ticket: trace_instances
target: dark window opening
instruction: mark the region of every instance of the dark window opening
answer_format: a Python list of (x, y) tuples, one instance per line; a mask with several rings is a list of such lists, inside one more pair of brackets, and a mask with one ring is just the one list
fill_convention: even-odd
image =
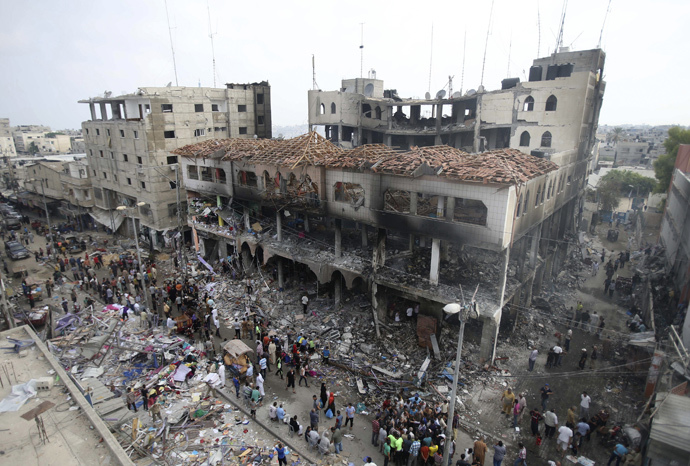
[(264, 94), (256, 94), (256, 103), (259, 105), (263, 105), (264, 103)]
[(470, 199), (459, 198), (455, 198), (455, 205), (453, 215), (453, 221), (458, 222), (486, 226), (487, 222), (488, 210), (486, 206), (482, 201)]
[(127, 182), (129, 186), (130, 185), (132, 184), (131, 178), (127, 178)]
[(382, 111), (380, 107), (378, 105), (375, 109), (375, 118), (379, 120), (383, 119), (382, 118)]
[(384, 210), (399, 213), (410, 213), (411, 195), (409, 191), (389, 189), (384, 193)]
[(194, 136), (197, 137), (204, 136), (206, 131), (205, 128), (201, 128), (199, 129), (195, 129), (194, 132)]
[(201, 169), (201, 179), (202, 181), (211, 182), (213, 181), (212, 176), (212, 172), (210, 167), (200, 167)]
[(220, 168), (217, 168), (215, 173), (216, 177), (216, 182), (222, 184), (226, 184), (227, 181), (226, 176), (225, 170)]
[(541, 138), (541, 147), (551, 147), (552, 140), (552, 136), (550, 132), (546, 131), (547, 132), (544, 132)]
[(137, 162), (140, 166), (141, 165), (143, 164), (143, 160), (141, 156), (137, 156)]
[(246, 112), (247, 110), (247, 106), (245, 105), (238, 105), (238, 112)]
[(217, 104), (212, 104), (212, 112), (218, 112), (219, 110), (219, 105)]
[(170, 189), (176, 189), (177, 187), (177, 183), (174, 181), (169, 181)]
[(529, 146), (530, 142), (530, 136), (529, 132), (525, 131), (521, 134), (520, 139), (520, 146)]
[(173, 138), (175, 138), (175, 132), (174, 130), (170, 130), (168, 131), (164, 131), (164, 138), (168, 139)]
[(254, 187), (258, 187), (258, 180), (256, 175), (254, 172), (244, 171), (239, 171), (238, 174), (240, 184), (245, 186)]
[(257, 118), (257, 123), (259, 126), (263, 126), (264, 124), (264, 116), (260, 115), (258, 115)]
[(197, 167), (195, 166), (190, 165), (187, 170), (189, 179), (198, 180), (198, 176)]
[(122, 138), (126, 137), (125, 136), (125, 131), (123, 130), (119, 130), (120, 136)]
[(552, 95), (547, 99), (545, 109), (547, 111), (556, 111), (557, 107), (557, 98)]
[(127, 154), (123, 154), (123, 160), (124, 162), (128, 162), (128, 156)]
[(247, 131), (247, 127), (239, 127), (239, 134), (248, 134)]
[(529, 198), (530, 194), (529, 191), (527, 191), (525, 197), (523, 207), (523, 214), (524, 216), (527, 212), (528, 207), (529, 203)]
[(350, 203), (358, 207), (364, 204), (364, 190), (361, 185), (353, 183), (336, 182), (334, 186), (334, 199), (338, 202), (345, 202)]
[(517, 203), (516, 218), (520, 216), (522, 207), (522, 205), (523, 197), (521, 193), (520, 195)]
[(529, 96), (525, 99), (523, 107), (523, 111), (533, 111), (534, 107), (534, 98), (531, 96)]
[(178, 157), (176, 156), (168, 156), (166, 160), (168, 165), (178, 163)]
[(331, 114), (335, 114), (336, 112), (336, 105), (335, 103), (331, 103)]
[(195, 104), (194, 106), (195, 112), (202, 112), (204, 111), (204, 107), (203, 104)]
[(372, 116), (372, 109), (370, 105), (368, 104), (363, 104), (362, 107), (362, 114), (364, 117), (371, 118)]
[(96, 135), (98, 136), (100, 135), (100, 131), (97, 127), (96, 129)]
[(146, 184), (143, 180), (141, 183), (140, 181), (141, 187), (142, 189), (146, 189)]
[(161, 104), (161, 111), (164, 113), (169, 113), (173, 112), (173, 105), (171, 104)]

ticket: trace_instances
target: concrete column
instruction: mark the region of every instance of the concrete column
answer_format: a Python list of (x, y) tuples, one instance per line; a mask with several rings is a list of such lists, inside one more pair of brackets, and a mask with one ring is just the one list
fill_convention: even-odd
[(219, 247), (218, 248), (218, 253), (219, 259), (225, 259), (227, 256), (227, 245), (225, 241), (219, 239), (218, 243)]
[(414, 234), (410, 234), (409, 237), (409, 243), (408, 250), (411, 251), (414, 249), (415, 241), (415, 236)]
[(431, 257), (430, 276), (430, 282), (434, 285), (438, 285), (439, 277), (440, 251), (440, 239), (434, 238), (432, 241)]
[(361, 224), (361, 239), (362, 247), (364, 248), (368, 247), (368, 234), (367, 225), (365, 224)]
[(243, 268), (247, 271), (249, 272), (253, 269), (252, 264), (252, 257), (250, 251), (246, 249), (242, 249), (242, 258)]
[(337, 132), (338, 132), (337, 136), (338, 138), (338, 142), (341, 143), (342, 141), (342, 126), (340, 123), (338, 126)]
[(335, 308), (339, 308), (341, 302), (342, 292), (342, 278), (339, 274), (335, 280), (334, 286), (334, 290)]
[(107, 115), (106, 104), (102, 102), (99, 103), (100, 107), (101, 117), (100, 119), (103, 121), (107, 120)]
[(251, 228), (250, 222), (250, 217), (249, 210), (247, 207), (243, 207), (243, 217), (245, 229), (247, 231)]
[[(371, 303), (373, 318), (375, 326), (377, 337), (380, 337), (378, 306), (379, 306), (379, 300), (377, 296), (377, 289), (378, 285), (374, 279), (371, 284)], [(384, 317), (385, 315), (385, 309), (384, 311)]]
[(482, 99), (481, 95), (478, 94), (476, 104), (476, 111), (474, 131), (473, 152), (479, 152), (480, 139), (481, 115), (481, 109)]
[(386, 253), (386, 241), (387, 233), (385, 229), (378, 228), (377, 233), (377, 239), (376, 246), (373, 253), (372, 265), (375, 272), (379, 268), (385, 265)]
[[(447, 197), (446, 200), (445, 217), (446, 221), (453, 222), (456, 199), (455, 197)], [(441, 241), (441, 260), (448, 260), (450, 252), (450, 241)]]
[(335, 257), (338, 258), (342, 257), (342, 219), (335, 219)]
[(435, 128), (436, 132), (435, 141), (435, 145), (441, 145), (441, 137), (440, 133), (442, 124), (442, 111), (443, 105), (444, 104), (440, 103), (436, 105), (436, 117)]
[(519, 240), (517, 246), (516, 244), (517, 250), (517, 276), (520, 281), (524, 280), (525, 266), (525, 257), (527, 237), (524, 237)]
[(277, 262), (278, 262), (277, 266), (278, 270), (278, 282), (279, 290), (283, 290), (284, 288), (284, 276), (283, 265), (283, 261), (282, 257), (278, 257)]
[(282, 242), (282, 215), (281, 211), (277, 211), (276, 214), (276, 220), (277, 236), (277, 240), (278, 242)]
[(390, 147), (391, 145), (392, 147), (392, 135), (388, 134), (384, 135), (384, 144)]
[(530, 247), (529, 260), (530, 267), (533, 269), (535, 268), (538, 255), (539, 248), (541, 236), (541, 229), (542, 228), (538, 227), (532, 230), (532, 238)]
[(410, 215), (417, 215), (418, 201), (418, 193), (416, 192), (410, 192)]
[(426, 247), (426, 236), (420, 236), (420, 247)]
[(480, 363), (485, 363), (492, 364), (495, 356), (495, 350), (501, 317), (501, 311), (500, 308), (494, 318), (484, 318), (480, 345)]
[(533, 295), (533, 289), (535, 278), (534, 274), (528, 281), (526, 285), (526, 290), (525, 288), (526, 295), (525, 300), (524, 307), (529, 308), (531, 305), (531, 303)]
[(96, 116), (95, 105), (92, 103), (89, 104), (90, 109), (91, 119), (92, 121), (96, 121), (97, 120)]
[(304, 220), (304, 230), (307, 234), (308, 233), (310, 232), (309, 219), (308, 215), (306, 214), (305, 213)]
[(504, 252), (501, 270), (502, 271), (499, 280), (498, 294), (499, 308), (502, 309), (504, 304), (504, 297), (506, 285), (507, 277), (507, 271), (510, 258), (510, 247), (507, 247)]

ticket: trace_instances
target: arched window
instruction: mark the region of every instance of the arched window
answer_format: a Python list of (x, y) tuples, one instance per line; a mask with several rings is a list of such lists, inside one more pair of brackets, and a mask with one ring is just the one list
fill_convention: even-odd
[(381, 120), (382, 116), (382, 111), (380, 107), (378, 105), (375, 109), (375, 118), (379, 120)]
[(522, 194), (520, 194), (517, 205), (516, 218), (520, 216), (521, 212), (522, 202), (523, 198)]
[(542, 184), (541, 190), (542, 188), (541, 197), (541, 203), (543, 204), (545, 199), (546, 193), (546, 185), (544, 184)]
[(551, 147), (552, 140), (552, 136), (550, 132), (546, 131), (547, 132), (544, 132), (541, 138), (541, 147)]
[(336, 105), (335, 103), (331, 103), (331, 114), (335, 114), (336, 112)]
[(557, 99), (554, 95), (550, 95), (546, 102), (545, 110), (548, 111), (556, 111), (557, 107)]
[(529, 191), (527, 191), (525, 197), (523, 207), (523, 214), (524, 216), (527, 212), (528, 205), (529, 201), (529, 197), (530, 195)]
[(523, 111), (533, 111), (534, 107), (534, 98), (531, 96), (529, 96), (525, 99), (523, 107)]
[(551, 198), (552, 192), (552, 188), (553, 182), (551, 179), (548, 183), (547, 192), (547, 200)]
[(363, 104), (362, 107), (362, 114), (364, 117), (371, 118), (372, 116), (372, 109), (370, 105), (368, 104)]
[(318, 114), (323, 115), (325, 114), (325, 106), (322, 102), (322, 104), (320, 104), (320, 113)]
[(529, 132), (525, 131), (521, 134), (520, 139), (520, 146), (526, 147), (529, 146), (530, 142), (530, 136)]
[(543, 187), (539, 186), (535, 197), (535, 207), (537, 207), (539, 205), (540, 199), (542, 195), (542, 188)]

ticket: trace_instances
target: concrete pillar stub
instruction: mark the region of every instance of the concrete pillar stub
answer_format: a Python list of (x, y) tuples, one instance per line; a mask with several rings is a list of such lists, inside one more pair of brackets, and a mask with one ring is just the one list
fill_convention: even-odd
[(342, 278), (339, 274), (335, 280), (334, 287), (334, 291), (335, 307), (339, 309), (341, 301), (342, 293)]
[(304, 230), (307, 234), (308, 233), (310, 232), (309, 219), (308, 215), (306, 213), (304, 216)]
[(418, 202), (418, 193), (416, 192), (410, 192), (410, 213), (411, 215), (415, 215), (417, 214)]
[(434, 238), (432, 241), (431, 259), (430, 274), (430, 282), (434, 285), (438, 285), (439, 277), (440, 251), (440, 239)]
[(339, 259), (342, 255), (342, 221), (339, 219), (335, 219), (335, 257)]
[(276, 214), (276, 220), (277, 236), (277, 240), (278, 242), (282, 242), (282, 215), (281, 211), (277, 211)]
[(284, 278), (283, 263), (283, 259), (279, 256), (277, 260), (278, 264), (278, 282), (279, 290), (283, 290), (284, 288)]
[(368, 247), (368, 240), (367, 225), (365, 224), (361, 224), (361, 239), (362, 247), (364, 248)]
[(483, 324), (480, 346), (480, 362), (483, 363), (493, 364), (498, 333), (502, 312), (499, 310), (494, 318), (482, 318)]

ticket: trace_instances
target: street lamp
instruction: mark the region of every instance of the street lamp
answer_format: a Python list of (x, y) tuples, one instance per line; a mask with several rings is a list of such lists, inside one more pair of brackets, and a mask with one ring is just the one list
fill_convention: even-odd
[[(141, 259), (140, 250), (138, 239), (138, 232), (137, 232), (135, 220), (133, 215), (129, 215), (132, 221), (133, 234), (134, 234), (137, 257), (139, 264), (140, 272), (142, 275), (142, 280), (146, 273), (143, 263)], [(152, 305), (151, 297), (145, 281), (141, 284), (144, 289), (144, 293), (148, 309), (151, 313)], [(120, 211), (125, 211), (133, 212), (135, 207), (140, 207), (147, 204), (144, 202), (139, 202), (134, 206), (130, 207), (122, 205), (115, 208)]]
[(42, 179), (28, 179), (27, 182), (31, 182), (32, 184), (37, 181), (39, 181), (41, 185), (42, 191), (42, 198), (44, 205), (44, 206), (46, 213), (46, 217), (48, 228), (48, 232), (52, 234), (52, 229), (51, 227), (48, 209), (46, 200), (45, 196), (44, 185), (44, 180)]
[(457, 399), (457, 390), (462, 347), (463, 343), (465, 323), (470, 314), (476, 314), (475, 307), (475, 303), (471, 304), (469, 310), (458, 303), (448, 303), (442, 310), (449, 316), (457, 314), (460, 325), (454, 371), (453, 380), (446, 432), (446, 439), (442, 457), (444, 462), (448, 464), (450, 453), (450, 446), (453, 440), (453, 423), (456, 399)]

